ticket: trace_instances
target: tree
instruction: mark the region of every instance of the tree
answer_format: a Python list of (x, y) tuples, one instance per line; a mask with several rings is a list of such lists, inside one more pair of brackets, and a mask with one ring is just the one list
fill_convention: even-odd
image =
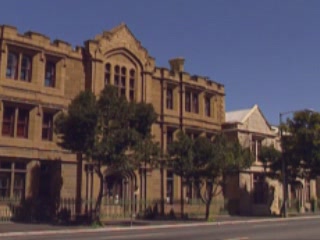
[(273, 145), (270, 145), (266, 146), (262, 146), (258, 156), (260, 160), (263, 164), (265, 172), (266, 172), (268, 167), (269, 167), (271, 171), (269, 174), (270, 175), (271, 173), (271, 177), (279, 177), (279, 172), (281, 169), (281, 151), (277, 150)]
[(181, 217), (185, 216), (184, 215), (183, 182), (185, 180), (188, 182), (193, 175), (194, 171), (193, 166), (193, 142), (191, 138), (183, 132), (181, 130), (177, 135), (177, 139), (173, 143), (169, 145), (168, 150), (168, 155), (170, 159), (168, 160), (171, 164), (173, 172), (181, 178), (180, 199), (181, 213)]
[[(130, 103), (123, 97), (119, 97), (117, 89), (112, 86), (106, 86), (100, 94), (99, 98), (96, 102), (94, 95), (89, 92), (80, 93), (78, 97), (71, 103), (68, 109), (68, 114), (61, 115), (56, 122), (56, 131), (61, 135), (61, 145), (65, 148), (75, 152), (80, 151), (86, 155), (86, 160), (92, 162), (100, 183), (98, 195), (95, 207), (95, 220), (100, 221), (100, 212), (103, 193), (103, 187), (104, 179), (102, 171), (102, 165), (119, 172), (133, 171), (139, 167), (142, 159), (133, 157), (141, 154), (141, 143), (148, 140), (151, 135), (151, 126), (156, 120), (156, 115), (152, 105), (143, 103)], [(143, 155), (145, 156), (152, 153), (148, 152)]]
[(217, 192), (219, 186), (223, 187), (223, 176), (233, 172), (237, 172), (243, 168), (248, 168), (252, 163), (253, 157), (249, 150), (242, 147), (238, 141), (228, 141), (223, 134), (218, 134), (212, 142), (208, 139), (204, 137), (196, 138), (194, 146), (194, 173), (196, 178), (207, 184), (206, 191), (206, 195), (202, 197), (206, 205), (206, 209), (205, 218), (208, 219), (210, 212), (210, 207), (213, 197)]
[(297, 177), (301, 177), (303, 178), (307, 176), (313, 177), (320, 174), (320, 114), (315, 112), (307, 111), (300, 111), (295, 113), (292, 119), (287, 119), (286, 123), (281, 126), (282, 130), (282, 137), (281, 141), (283, 153), (283, 157), (286, 163), (287, 174), (293, 179)]

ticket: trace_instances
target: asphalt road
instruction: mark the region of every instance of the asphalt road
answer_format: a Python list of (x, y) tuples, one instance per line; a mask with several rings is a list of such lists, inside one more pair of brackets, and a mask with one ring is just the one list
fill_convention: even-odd
[(0, 239), (17, 240), (33, 240), (37, 239), (48, 240), (58, 239), (79, 240), (89, 239), (102, 240), (160, 240), (164, 239), (169, 240), (214, 240), (233, 240), (284, 239), (296, 240), (305, 239), (320, 239), (320, 218), (316, 218), (314, 219), (284, 220), (271, 222), (231, 224), (221, 225), (193, 225), (173, 226), (167, 227), (163, 226), (159, 226), (155, 228), (146, 228), (118, 229), (114, 230), (106, 229), (98, 229), (93, 232), (66, 233), (62, 233), (38, 235), (26, 235), (11, 237), (6, 236), (6, 237)]

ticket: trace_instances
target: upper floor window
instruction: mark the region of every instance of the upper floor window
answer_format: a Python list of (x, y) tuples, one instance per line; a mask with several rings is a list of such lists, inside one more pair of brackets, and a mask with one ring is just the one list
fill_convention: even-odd
[(8, 54), (7, 61), (6, 77), (12, 79), (18, 79), (18, 61), (19, 63), (18, 56), (20, 56), (16, 53), (10, 51)]
[(44, 112), (43, 114), (42, 123), (42, 139), (45, 140), (52, 141), (53, 137), (53, 115), (52, 113), (48, 113)]
[(111, 81), (111, 66), (108, 62), (105, 66), (105, 85), (109, 85)]
[(166, 105), (167, 109), (173, 109), (173, 89), (168, 87), (166, 93)]
[(211, 101), (210, 97), (206, 96), (208, 97), (205, 97), (205, 116), (210, 117), (211, 115), (211, 103), (210, 99)]
[(10, 51), (9, 51), (7, 60), (6, 77), (11, 79), (15, 79), (15, 80), (19, 79), (23, 81), (29, 82), (31, 81), (32, 69), (32, 57), (29, 55), (22, 53), (17, 53)]
[(56, 63), (52, 61), (46, 61), (45, 72), (45, 86), (48, 87), (55, 87), (56, 75)]
[[(3, 136), (7, 136), (14, 137), (15, 135), (15, 127), (16, 129), (16, 135), (17, 137), (28, 138), (29, 120), (29, 110), (27, 109), (10, 106), (5, 105), (4, 108), (3, 116), (2, 129), (2, 134)], [(17, 122), (15, 122), (16, 120), (17, 119)], [(16, 116), (17, 113), (17, 117)]]
[(122, 67), (121, 70), (121, 77), (120, 92), (120, 96), (124, 96), (125, 98), (126, 94), (126, 72), (127, 72), (125, 67)]
[(188, 112), (199, 113), (199, 108), (198, 93), (193, 92), (189, 91), (186, 91), (185, 96), (185, 111)]
[(120, 68), (119, 66), (115, 66), (114, 71), (115, 71), (114, 76), (114, 85), (118, 87), (119, 86), (120, 78)]
[(251, 147), (252, 153), (254, 157), (255, 160), (258, 161), (258, 157), (260, 153), (262, 144), (262, 139), (257, 138), (253, 138), (251, 142)]
[(3, 113), (2, 130), (2, 135), (5, 136), (9, 136), (13, 137), (14, 135), (14, 130), (15, 112), (15, 108), (10, 106), (5, 106), (4, 109)]
[(130, 72), (129, 87), (129, 99), (130, 101), (134, 101), (135, 97), (134, 93), (135, 95), (135, 70), (131, 69)]
[(32, 59), (31, 57), (27, 55), (23, 55), (22, 57), (20, 73), (20, 79), (24, 81), (30, 82), (31, 81), (32, 65)]
[(28, 138), (28, 131), (29, 115), (29, 111), (26, 109), (18, 109), (18, 113), (17, 130), (17, 137)]

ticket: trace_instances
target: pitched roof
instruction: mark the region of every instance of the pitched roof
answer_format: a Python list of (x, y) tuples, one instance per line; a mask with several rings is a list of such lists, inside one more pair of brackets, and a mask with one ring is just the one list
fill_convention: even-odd
[(243, 123), (251, 113), (257, 106), (258, 105), (254, 105), (253, 107), (248, 109), (244, 109), (232, 111), (226, 112), (226, 122), (229, 123), (233, 123), (237, 122), (239, 123)]

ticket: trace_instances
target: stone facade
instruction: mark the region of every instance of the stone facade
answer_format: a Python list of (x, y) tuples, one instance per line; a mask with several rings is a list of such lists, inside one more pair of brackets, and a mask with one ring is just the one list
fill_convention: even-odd
[[(120, 95), (125, 95), (129, 101), (141, 101), (152, 103), (158, 115), (158, 122), (152, 127), (152, 131), (162, 150), (166, 152), (166, 147), (175, 137), (177, 131), (183, 129), (192, 137), (203, 135), (211, 137), (220, 130), (225, 118), (225, 107), (224, 86), (205, 77), (190, 74), (184, 71), (184, 58), (176, 58), (169, 61), (170, 69), (155, 66), (155, 60), (134, 36), (124, 23), (111, 30), (101, 33), (93, 39), (85, 41), (83, 46), (73, 49), (71, 45), (61, 40), (52, 41), (44, 35), (33, 32), (19, 33), (15, 27), (0, 25), (0, 133), (0, 198), (34, 198), (47, 200), (54, 197), (93, 199), (97, 196), (98, 180), (92, 173), (88, 164), (79, 162), (74, 154), (60, 148), (57, 144), (57, 138), (53, 131), (53, 120), (60, 111), (66, 110), (69, 103), (79, 92), (85, 89), (93, 91), (97, 96), (106, 84), (117, 85)], [(152, 169), (148, 166), (143, 166), (135, 172), (120, 176), (105, 169), (106, 182), (113, 182), (113, 186), (105, 185), (103, 194), (117, 202), (117, 198), (152, 200), (159, 199), (164, 196), (167, 202), (173, 204), (173, 200), (179, 198), (181, 184), (178, 177), (163, 169)]]
[[(238, 208), (237, 212), (244, 215), (257, 215), (280, 214), (281, 203), (283, 196), (283, 188), (281, 182), (267, 177), (265, 180), (264, 176), (270, 171), (269, 167), (264, 165), (259, 159), (259, 153), (261, 146), (274, 146), (276, 149), (281, 150), (278, 128), (270, 126), (260, 109), (256, 104), (252, 108), (230, 112), (226, 112), (226, 123), (223, 124), (223, 131), (228, 135), (230, 140), (238, 139), (242, 146), (249, 147), (254, 155), (255, 160), (251, 167), (240, 172), (239, 175), (233, 177), (227, 186), (228, 198), (235, 199), (234, 202), (238, 203)], [(316, 189), (314, 180), (307, 181), (297, 179), (297, 187), (289, 184), (288, 189), (289, 207), (293, 208), (295, 199), (300, 202), (301, 207), (300, 211), (310, 210), (310, 203), (311, 199), (316, 197)]]

